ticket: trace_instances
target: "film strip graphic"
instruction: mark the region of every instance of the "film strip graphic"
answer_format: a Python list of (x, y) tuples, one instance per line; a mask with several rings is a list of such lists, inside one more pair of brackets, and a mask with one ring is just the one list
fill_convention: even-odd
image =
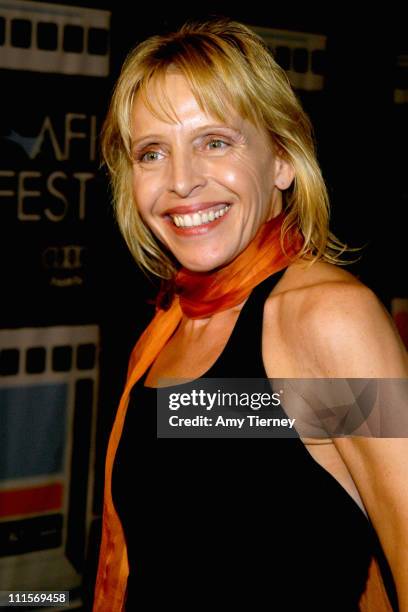
[(102, 77), (109, 75), (109, 56), (110, 12), (86, 8), (17, 0), (0, 0), (0, 68)]
[(324, 86), (324, 77), (326, 65), (326, 51), (327, 37), (324, 35), (283, 30), (249, 25), (249, 27), (262, 37), (279, 65), (285, 70), (293, 87), (297, 89), (312, 91), (322, 90)]
[(34, 589), (46, 590), (61, 589), (74, 591), (80, 586), (92, 513), (92, 497), (98, 374), (99, 330), (96, 325), (0, 330), (0, 588), (9, 590)]

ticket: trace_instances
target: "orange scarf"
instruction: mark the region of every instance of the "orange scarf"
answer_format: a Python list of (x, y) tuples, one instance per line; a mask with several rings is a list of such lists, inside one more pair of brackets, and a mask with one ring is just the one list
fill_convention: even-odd
[(278, 217), (272, 219), (262, 226), (255, 237), (244, 250), (234, 259), (232, 263), (210, 274), (190, 271), (183, 267), (176, 276), (175, 289), (179, 296), (181, 309), (186, 316), (193, 319), (207, 317), (217, 312), (226, 310), (243, 302), (253, 288), (267, 277), (288, 265), (289, 258), (296, 254), (301, 246), (301, 239), (297, 232), (286, 234), (283, 252), (280, 242), (284, 216), (282, 212)]
[[(171, 300), (169, 309), (157, 308), (155, 316), (138, 341), (133, 350), (130, 358), (127, 379), (110, 436), (107, 452), (105, 470), (104, 504), (102, 522), (102, 536), (96, 585), (93, 612), (120, 612), (124, 609), (127, 579), (129, 571), (126, 546), (123, 530), (112, 501), (111, 482), (114, 460), (121, 436), (126, 414), (131, 389), (140, 377), (146, 372), (177, 328), (182, 318), (183, 314), (190, 318), (206, 317), (239, 304), (248, 296), (252, 289), (270, 275), (286, 267), (291, 259), (300, 249), (302, 240), (298, 232), (294, 231), (286, 235), (283, 252), (281, 245), (281, 233), (284, 216), (281, 214), (262, 226), (253, 240), (239, 256), (226, 266), (211, 273), (195, 273), (182, 268), (178, 273), (171, 289)], [(366, 612), (384, 612), (388, 608), (370, 607)]]

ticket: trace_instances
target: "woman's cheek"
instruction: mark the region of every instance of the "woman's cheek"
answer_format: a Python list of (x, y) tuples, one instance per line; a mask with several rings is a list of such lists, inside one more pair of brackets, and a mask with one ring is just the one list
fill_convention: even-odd
[(227, 158), (221, 158), (215, 159), (203, 165), (203, 173), (207, 178), (211, 178), (217, 182), (231, 186), (235, 185), (237, 181), (237, 177), (239, 176), (239, 166), (231, 160), (231, 157)]
[(133, 194), (134, 200), (142, 217), (146, 220), (146, 217), (153, 212), (153, 207), (156, 197), (157, 188), (154, 183), (147, 181), (141, 181), (137, 180), (133, 182)]
[(239, 185), (248, 173), (248, 165), (251, 162), (247, 158), (238, 151), (231, 153), (223, 158), (219, 158), (214, 165), (214, 170), (213, 174), (216, 174), (219, 179), (224, 183), (232, 187)]

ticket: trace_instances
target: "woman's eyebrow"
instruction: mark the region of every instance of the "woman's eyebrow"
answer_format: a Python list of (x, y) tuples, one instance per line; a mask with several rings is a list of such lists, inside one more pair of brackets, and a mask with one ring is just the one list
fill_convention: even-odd
[[(237, 128), (224, 124), (209, 124), (207, 125), (202, 125), (198, 127), (191, 131), (192, 136), (204, 130), (219, 129), (225, 129), (237, 135), (241, 135), (243, 133)], [(132, 147), (136, 146), (146, 140), (160, 140), (166, 137), (162, 134), (146, 134), (132, 140)]]

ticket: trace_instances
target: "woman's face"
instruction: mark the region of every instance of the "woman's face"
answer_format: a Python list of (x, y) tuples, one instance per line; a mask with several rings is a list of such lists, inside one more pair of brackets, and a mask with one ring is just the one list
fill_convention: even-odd
[[(182, 265), (193, 271), (209, 271), (233, 260), (248, 244), (265, 221), (279, 214), (281, 207), (281, 190), (289, 186), (293, 178), (292, 168), (273, 152), (268, 135), (232, 111), (226, 124), (202, 112), (183, 75), (173, 72), (166, 75), (163, 87), (179, 120), (173, 123), (158, 118), (149, 111), (138, 95), (135, 100), (132, 119), (133, 189), (136, 204), (144, 221), (158, 239), (164, 243)], [(150, 102), (156, 107), (157, 94), (152, 86), (148, 92)]]

